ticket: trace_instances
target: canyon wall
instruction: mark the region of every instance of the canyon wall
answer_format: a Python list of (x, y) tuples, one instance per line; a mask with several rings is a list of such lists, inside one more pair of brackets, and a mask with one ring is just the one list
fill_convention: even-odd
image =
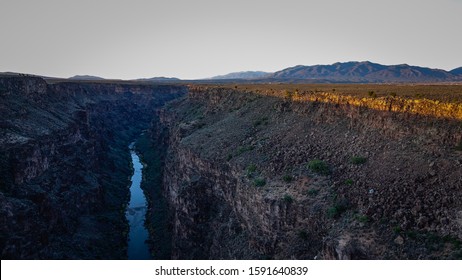
[[(294, 258), (323, 259), (400, 259), (461, 258), (462, 218), (462, 161), (461, 146), (462, 129), (458, 106), (443, 110), (444, 117), (434, 107), (437, 103), (428, 103), (439, 115), (419, 114), (423, 104), (394, 98), (367, 98), (357, 102), (352, 98), (344, 102), (332, 102), (328, 93), (312, 94), (305, 98), (295, 98), (282, 92), (269, 93), (221, 87), (192, 86), (186, 99), (173, 102), (158, 112), (152, 131), (152, 142), (162, 144), (166, 150), (164, 161), (163, 190), (171, 210), (172, 244), (172, 257), (182, 259), (222, 258), (227, 259), (290, 259)], [(394, 102), (393, 110), (388, 110), (387, 102)], [(375, 108), (378, 103), (386, 109)], [(398, 107), (399, 102), (404, 102), (405, 106)]]
[(125, 259), (128, 229), (125, 216), (131, 167), (127, 145), (148, 128), (136, 144), (145, 165), (142, 185), (148, 200), (147, 226), (150, 233), (150, 247), (155, 258), (199, 259), (461, 259), (462, 217), (462, 141), (461, 108), (455, 91), (442, 102), (399, 96), (381, 96), (359, 97), (340, 93), (298, 90), (289, 92), (279, 85), (277, 91), (254, 85), (251, 90), (240, 86), (191, 86), (96, 82), (64, 82), (48, 84), (39, 77), (0, 77), (0, 239), (1, 259)]
[(149, 124), (156, 109), (168, 101), (184, 94), (186, 90), (180, 86), (165, 86), (99, 83), (64, 83), (48, 84), (40, 78), (28, 77), (0, 77), (0, 113), (2, 117), (0, 128), (1, 161), (0, 166), (0, 213), (1, 224), (0, 248), (2, 259), (12, 258), (17, 259), (109, 259), (126, 258), (126, 246), (128, 227), (125, 217), (125, 208), (129, 194), (128, 188), (131, 170), (130, 159), (127, 147)]

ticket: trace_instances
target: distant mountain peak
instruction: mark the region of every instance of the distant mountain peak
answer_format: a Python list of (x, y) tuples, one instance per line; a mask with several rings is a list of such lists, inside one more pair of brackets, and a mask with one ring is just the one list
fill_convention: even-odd
[(104, 80), (104, 78), (96, 76), (86, 75), (77, 75), (73, 76), (67, 79), (72, 80), (89, 80), (87, 81), (96, 80)]
[(137, 81), (157, 82), (175, 81), (177, 81), (181, 80), (175, 77), (165, 77), (161, 76), (163, 77), (157, 77), (145, 78), (137, 79)]
[(215, 76), (209, 79), (217, 80), (234, 79), (259, 79), (264, 78), (268, 76), (273, 73), (259, 71), (243, 71), (239, 72), (234, 72), (227, 74), (223, 75)]

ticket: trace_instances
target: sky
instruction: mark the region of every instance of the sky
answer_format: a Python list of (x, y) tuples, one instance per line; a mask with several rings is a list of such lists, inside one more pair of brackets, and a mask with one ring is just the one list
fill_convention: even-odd
[(297, 65), (331, 64), (336, 62), (357, 61), (370, 61), (387, 65), (407, 63), (413, 65), (449, 70), (462, 66), (462, 0), (232, 0), (67, 0), (0, 0), (0, 72), (9, 71), (57, 77), (69, 77), (75, 75), (93, 75), (108, 78), (132, 79), (162, 76), (189, 79), (204, 78), (236, 71), (258, 70), (271, 72)]

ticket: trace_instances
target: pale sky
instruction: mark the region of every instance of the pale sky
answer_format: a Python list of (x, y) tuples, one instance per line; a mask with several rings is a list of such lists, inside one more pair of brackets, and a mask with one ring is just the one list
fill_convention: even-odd
[(387, 65), (404, 63), (448, 70), (462, 66), (462, 0), (284, 0), (280, 1), (260, 0), (129, 0), (125, 1), (105, 0), (0, 0), (0, 72), (7, 71), (62, 77), (87, 74), (111, 78), (127, 79), (158, 76), (177, 77), (185, 79), (202, 78), (232, 72), (249, 70), (274, 71), (297, 65), (329, 64), (339, 62), (367, 60)]

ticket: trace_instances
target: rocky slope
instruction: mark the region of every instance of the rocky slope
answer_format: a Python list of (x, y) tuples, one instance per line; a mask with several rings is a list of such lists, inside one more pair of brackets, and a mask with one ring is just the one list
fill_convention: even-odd
[[(163, 190), (172, 213), (172, 257), (181, 259), (232, 258), (245, 259), (263, 258), (286, 259), (298, 258), (347, 259), (396, 259), (461, 258), (462, 218), (462, 130), (459, 104), (454, 104), (449, 109), (437, 102), (423, 103), (398, 97), (336, 98), (325, 92), (297, 91), (296, 95), (279, 90), (250, 90), (205, 86), (191, 88), (187, 99), (175, 101), (160, 111), (151, 131), (153, 143), (162, 144), (167, 151), (164, 159)], [(433, 108), (440, 105), (444, 115), (439, 114), (440, 110)]]
[(131, 169), (127, 144), (148, 126), (155, 110), (166, 102), (183, 94), (185, 88), (172, 86), (145, 86), (130, 84), (90, 83), (64, 83), (48, 84), (40, 78), (18, 76), (14, 77), (0, 77), (0, 147), (2, 156), (0, 160), (0, 233), (0, 250), (2, 259), (43, 259), (126, 258), (127, 225), (124, 211), (128, 198), (128, 182)]

